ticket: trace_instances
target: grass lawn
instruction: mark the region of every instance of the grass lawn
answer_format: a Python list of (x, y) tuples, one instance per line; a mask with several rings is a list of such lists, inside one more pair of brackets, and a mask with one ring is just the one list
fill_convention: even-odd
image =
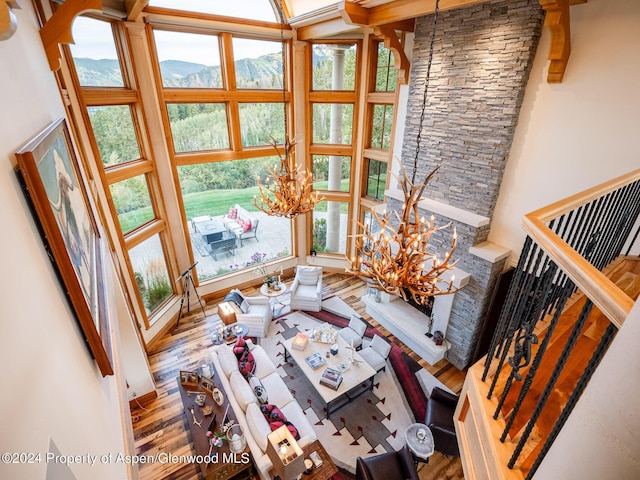
[[(202, 215), (219, 216), (227, 214), (231, 206), (238, 204), (249, 211), (257, 212), (258, 210), (253, 203), (254, 196), (259, 195), (259, 190), (257, 186), (243, 189), (221, 190), (212, 190), (187, 194), (183, 196), (187, 219)], [(117, 215), (123, 232), (128, 232), (154, 218), (152, 207), (148, 206)], [(316, 211), (326, 211), (327, 202), (323, 201), (318, 204)], [(347, 212), (347, 203), (341, 203), (341, 211)], [(316, 186), (322, 188), (328, 182), (318, 182)]]

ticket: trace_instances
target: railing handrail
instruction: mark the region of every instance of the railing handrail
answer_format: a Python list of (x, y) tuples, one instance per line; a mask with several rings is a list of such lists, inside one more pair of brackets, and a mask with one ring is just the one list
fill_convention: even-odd
[(523, 228), (527, 233), (571, 279), (579, 289), (587, 295), (599, 309), (616, 327), (620, 328), (635, 302), (617, 286), (547, 226), (548, 222), (558, 217), (634, 182), (640, 180), (640, 169), (629, 173), (606, 182), (527, 214), (523, 218)]

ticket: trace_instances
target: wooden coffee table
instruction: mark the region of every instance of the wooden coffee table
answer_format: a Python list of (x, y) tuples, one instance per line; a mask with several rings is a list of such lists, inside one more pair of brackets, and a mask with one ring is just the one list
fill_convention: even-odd
[[(197, 386), (180, 385), (179, 377), (177, 381), (187, 422), (190, 431), (194, 449), (196, 455), (207, 456), (210, 450), (209, 440), (205, 435), (215, 414), (217, 423), (214, 431), (221, 432), (222, 418), (229, 403), (228, 397), (219, 380), (218, 373), (214, 370), (214, 384), (223, 394), (225, 398), (221, 406), (217, 405), (210, 394), (201, 387), (201, 383)], [(248, 447), (241, 453), (234, 455), (229, 451), (229, 441), (224, 441), (222, 447), (214, 447), (211, 451), (212, 455), (217, 454), (217, 462), (211, 463), (203, 462), (198, 464), (204, 479), (226, 480), (230, 479), (237, 480), (245, 480), (252, 479), (255, 474), (254, 464)], [(205, 393), (205, 404), (213, 407), (213, 413), (205, 417), (203, 413), (203, 408), (194, 403), (197, 393)], [(236, 419), (235, 413), (230, 407), (226, 415), (230, 419)], [(190, 410), (193, 406), (198, 426), (194, 421)]]

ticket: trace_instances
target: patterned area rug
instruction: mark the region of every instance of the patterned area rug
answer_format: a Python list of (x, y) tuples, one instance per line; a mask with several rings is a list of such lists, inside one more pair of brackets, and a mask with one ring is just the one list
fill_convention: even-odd
[[(401, 448), (405, 443), (404, 430), (418, 419), (423, 419), (427, 395), (423, 389), (425, 374), (433, 379), (434, 384), (442, 384), (401, 351), (399, 347), (393, 346), (386, 370), (375, 375), (373, 388), (339, 409), (327, 418), (324, 402), (293, 360), (284, 361), (282, 340), (293, 337), (299, 331), (307, 331), (325, 321), (332, 323), (341, 328), (349, 322), (342, 317), (323, 311), (313, 315), (297, 311), (283, 316), (275, 320), (268, 337), (260, 341), (279, 371), (285, 382), (308, 417), (323, 445), (338, 467), (355, 474), (356, 456), (366, 457)], [(364, 347), (368, 344), (376, 329), (369, 328), (365, 338)]]

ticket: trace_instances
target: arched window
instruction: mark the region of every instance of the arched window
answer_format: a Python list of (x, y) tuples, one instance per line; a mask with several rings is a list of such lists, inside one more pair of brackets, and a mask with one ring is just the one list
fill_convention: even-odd
[(213, 0), (151, 0), (148, 6), (166, 8), (217, 15), (261, 21), (279, 23), (280, 19), (276, 9), (270, 0), (243, 0), (239, 1)]

